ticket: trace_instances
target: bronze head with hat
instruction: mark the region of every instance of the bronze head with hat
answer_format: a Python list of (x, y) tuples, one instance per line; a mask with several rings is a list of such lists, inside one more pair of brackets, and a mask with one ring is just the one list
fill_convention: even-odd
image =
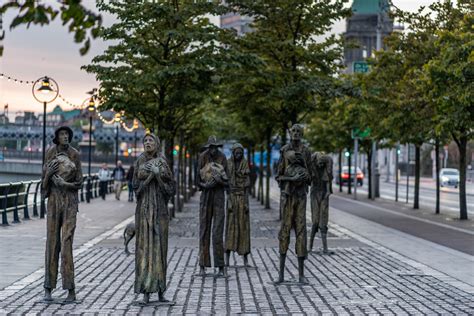
[[(61, 126), (55, 130), (55, 136), (53, 140), (53, 143), (57, 145), (65, 145), (69, 144), (72, 140), (74, 135), (72, 130), (70, 127), (66, 126)], [(61, 131), (65, 131), (67, 133), (61, 133)]]
[(212, 135), (210, 136), (209, 136), (208, 140), (204, 147), (207, 151), (208, 150), (211, 156), (214, 157), (218, 154), (218, 147), (222, 147), (223, 145), (222, 143), (218, 142), (216, 136)]

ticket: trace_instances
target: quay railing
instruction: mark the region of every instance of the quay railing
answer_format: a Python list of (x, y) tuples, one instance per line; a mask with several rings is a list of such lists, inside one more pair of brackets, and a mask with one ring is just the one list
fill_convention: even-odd
[[(0, 202), (1, 224), (3, 226), (9, 225), (9, 214), (13, 215), (12, 223), (19, 223), (23, 220), (28, 220), (34, 217), (44, 218), (47, 211), (46, 207), (47, 203), (47, 198), (44, 202), (45, 207), (41, 207), (42, 200), (41, 193), (41, 180), (24, 181), (4, 183), (0, 183)], [(87, 185), (88, 175), (83, 176), (83, 182), (82, 186), (78, 192), (78, 198), (80, 202), (99, 197), (100, 183), (97, 174), (92, 174), (90, 189)], [(113, 180), (108, 180), (106, 194), (111, 193), (113, 188)]]

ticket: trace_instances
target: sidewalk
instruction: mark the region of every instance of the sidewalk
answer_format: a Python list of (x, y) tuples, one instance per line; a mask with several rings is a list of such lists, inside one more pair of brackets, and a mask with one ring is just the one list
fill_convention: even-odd
[[(134, 257), (125, 255), (122, 244), (123, 227), (134, 217), (127, 218), (75, 250), (77, 292), (79, 303), (67, 305), (41, 303), (43, 272), (39, 265), (33, 273), (25, 273), (23, 279), (0, 291), (0, 314), (46, 313), (101, 314), (198, 314), (202, 315), (247, 314), (339, 314), (343, 315), (384, 314), (444, 314), (467, 315), (474, 313), (473, 297), (474, 287), (397, 253), (357, 233), (350, 221), (346, 227), (331, 221), (328, 244), (336, 253), (328, 257), (310, 253), (306, 262), (306, 274), (311, 284), (304, 286), (277, 286), (273, 284), (278, 274), (278, 232), (279, 228), (277, 199), (273, 197), (271, 210), (265, 210), (256, 200), (251, 200), (252, 253), (249, 261), (254, 268), (229, 267), (229, 279), (193, 276), (198, 272), (198, 195), (170, 223), (170, 240), (167, 297), (177, 303), (173, 306), (153, 306), (141, 307), (133, 304), (139, 297), (133, 293), (134, 271)], [(288, 255), (286, 277), (293, 278), (297, 275), (297, 261), (293, 251), (294, 243), (293, 238)], [(231, 264), (242, 265), (242, 259), (235, 256), (231, 258)], [(56, 290), (52, 295), (64, 297), (66, 291)], [(321, 245), (318, 238), (316, 246)]]

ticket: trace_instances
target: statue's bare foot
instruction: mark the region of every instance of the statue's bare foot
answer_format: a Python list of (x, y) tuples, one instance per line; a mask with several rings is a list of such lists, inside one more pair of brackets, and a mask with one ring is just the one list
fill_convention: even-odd
[(226, 269), (223, 267), (219, 267), (217, 275), (219, 277), (225, 277), (227, 276)]
[(149, 302), (150, 295), (149, 293), (145, 293), (143, 297), (143, 304), (148, 304)]
[(75, 291), (74, 289), (70, 289), (68, 292), (68, 296), (66, 297), (65, 302), (70, 303), (70, 302), (74, 302), (76, 300), (76, 296)]
[(199, 275), (204, 276), (205, 276), (205, 267), (204, 266), (200, 266), (200, 270)]
[(308, 284), (309, 282), (307, 278), (303, 276), (300, 276), (299, 279), (299, 283), (304, 284)]
[(52, 290), (49, 288), (45, 288), (44, 295), (44, 300), (47, 301), (53, 301), (52, 296)]
[(159, 296), (159, 302), (165, 303), (170, 302), (169, 300), (165, 299), (164, 294), (165, 293), (160, 293), (158, 294)]

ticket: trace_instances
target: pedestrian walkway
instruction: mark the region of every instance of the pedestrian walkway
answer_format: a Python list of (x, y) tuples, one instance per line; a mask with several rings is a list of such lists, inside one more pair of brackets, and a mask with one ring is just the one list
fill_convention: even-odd
[[(87, 314), (98, 313), (118, 315), (144, 313), (205, 315), (244, 314), (338, 314), (342, 315), (385, 314), (407, 315), (412, 314), (440, 314), (467, 315), (474, 313), (473, 297), (474, 287), (399, 254), (360, 235), (356, 231), (332, 222), (330, 224), (329, 247), (336, 252), (328, 257), (310, 253), (306, 262), (307, 274), (310, 284), (305, 286), (277, 286), (272, 283), (277, 279), (278, 253), (277, 237), (279, 228), (277, 199), (272, 199), (272, 210), (266, 210), (255, 200), (251, 200), (252, 253), (249, 260), (252, 268), (242, 268), (242, 259), (235, 256), (231, 257), (231, 265), (238, 266), (229, 268), (227, 279), (195, 276), (198, 271), (198, 196), (195, 196), (171, 222), (167, 297), (177, 303), (173, 306), (139, 306), (133, 303), (140, 297), (133, 293), (134, 269), (134, 256), (124, 254), (121, 236), (125, 225), (133, 219), (133, 209), (108, 230), (75, 248), (76, 279), (78, 303), (67, 305), (53, 304), (47, 305), (41, 302), (42, 294), (43, 271), (40, 265), (31, 273), (25, 273), (24, 278), (0, 291), (0, 314), (42, 313), (47, 314), (58, 313)], [(288, 255), (286, 277), (295, 278), (297, 274), (297, 260), (292, 249)], [(55, 290), (53, 297), (65, 297), (65, 291)], [(104, 204), (100, 209), (94, 208), (94, 202), (83, 207), (102, 211)], [(109, 205), (130, 205), (125, 203), (111, 201)]]

